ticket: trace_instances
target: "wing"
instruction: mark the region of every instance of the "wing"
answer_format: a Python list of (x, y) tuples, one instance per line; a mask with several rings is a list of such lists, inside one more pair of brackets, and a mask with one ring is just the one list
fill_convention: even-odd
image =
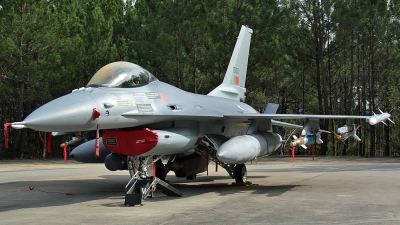
[[(324, 115), (302, 114), (238, 114), (224, 115), (225, 118), (238, 119), (272, 119), (303, 119), (307, 120), (328, 119), (365, 119), (370, 125), (374, 125), (381, 122), (385, 124), (384, 120), (388, 120), (393, 123), (394, 123), (390, 118), (390, 114), (386, 112), (381, 112), (381, 114), (375, 114), (371, 116), (348, 115)], [(280, 121), (278, 125), (280, 124), (283, 125)]]
[[(230, 115), (224, 115), (225, 118), (238, 119), (243, 119), (247, 118), (248, 119), (347, 119), (351, 118), (356, 119), (366, 119), (368, 122), (370, 118), (376, 117), (374, 116), (366, 116), (344, 115), (323, 115), (301, 114), (232, 114)], [(381, 114), (377, 115), (378, 116)]]
[(303, 128), (303, 126), (295, 124), (288, 123), (280, 121), (275, 120), (271, 120), (272, 125), (286, 127), (299, 128)]
[[(296, 114), (238, 114), (224, 115), (224, 118), (233, 119), (247, 119), (252, 121), (249, 129), (250, 133), (255, 131), (259, 128), (261, 123), (267, 123), (266, 130), (272, 130), (271, 125), (289, 127), (298, 128), (302, 128), (301, 135), (308, 135), (312, 136), (316, 135), (317, 138), (316, 143), (323, 143), (319, 135), (321, 132), (332, 133), (325, 130), (321, 130), (319, 124), (319, 119), (347, 119), (345, 120), (354, 119), (365, 119), (370, 125), (374, 125), (380, 122), (385, 123), (384, 121), (388, 120), (393, 123), (390, 119), (390, 114), (386, 112), (381, 112), (381, 114), (375, 114), (372, 116), (345, 115), (318, 115)], [(305, 120), (304, 126), (284, 122), (278, 121), (275, 119), (301, 119)], [(360, 140), (356, 135), (355, 136), (356, 140)]]
[(289, 127), (300, 128), (304, 126), (283, 122), (276, 120), (279, 119), (296, 119), (307, 120), (330, 119), (364, 119), (372, 125), (374, 125), (390, 118), (390, 114), (386, 112), (381, 114), (375, 114), (372, 116), (348, 115), (327, 115), (305, 114), (259, 114), (251, 113), (231, 114), (219, 115), (215, 114), (195, 115), (177, 113), (169, 114), (156, 114), (152, 113), (146, 114), (139, 114), (136, 112), (127, 112), (122, 114), (122, 116), (129, 117), (153, 117), (155, 121), (173, 119), (183, 119), (206, 120), (225, 120), (227, 119), (241, 121), (246, 120), (250, 121), (257, 120), (271, 120), (272, 125), (281, 126), (285, 126)]

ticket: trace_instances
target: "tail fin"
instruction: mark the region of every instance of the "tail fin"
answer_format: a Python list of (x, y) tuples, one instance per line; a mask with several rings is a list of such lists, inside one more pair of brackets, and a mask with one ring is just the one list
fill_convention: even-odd
[(247, 68), (250, 45), (250, 41), (252, 32), (252, 29), (245, 26), (242, 26), (232, 55), (222, 84), (220, 85), (208, 94), (209, 96), (213, 96), (231, 99), (244, 102), (245, 98), (245, 85)]

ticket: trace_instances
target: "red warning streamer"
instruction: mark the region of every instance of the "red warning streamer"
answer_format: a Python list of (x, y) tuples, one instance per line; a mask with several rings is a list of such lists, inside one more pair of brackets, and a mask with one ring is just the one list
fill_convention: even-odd
[(315, 155), (315, 146), (313, 145), (311, 146), (312, 156), (312, 161), (314, 161)]
[(4, 130), (5, 144), (5, 148), (8, 148), (9, 147), (8, 142), (9, 142), (8, 139), (8, 127), (12, 124), (10, 123), (5, 123), (4, 126)]
[(46, 134), (48, 135), (47, 140), (47, 152), (50, 153), (51, 153), (52, 149), (52, 134), (53, 133), (49, 132)]
[(96, 134), (95, 149), (95, 156), (98, 157), (100, 156), (100, 152), (99, 139), (99, 125), (97, 124)]
[(156, 164), (153, 164), (153, 172), (152, 170), (153, 174), (153, 179), (157, 178), (156, 177)]
[(67, 163), (67, 145), (64, 145), (63, 150), (64, 159), (64, 163)]
[(295, 166), (295, 148), (292, 148), (292, 156), (293, 166)]
[[(156, 170), (157, 168), (156, 164), (153, 164), (153, 172), (152, 170), (153, 174), (153, 179), (156, 179)], [(152, 192), (155, 192), (156, 190), (156, 189), (154, 186), (152, 189)]]
[[(99, 125), (97, 124), (96, 134), (95, 151), (95, 156), (98, 157), (100, 156), (99, 138)], [(93, 110), (93, 115), (92, 113), (93, 119), (94, 120), (95, 120), (99, 118), (101, 114), (95, 107)]]

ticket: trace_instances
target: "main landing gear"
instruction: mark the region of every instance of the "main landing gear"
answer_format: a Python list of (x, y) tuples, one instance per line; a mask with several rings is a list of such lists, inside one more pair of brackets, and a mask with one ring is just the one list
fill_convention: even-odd
[(150, 166), (154, 165), (156, 166), (156, 170), (155, 172), (156, 176), (162, 179), (165, 179), (166, 174), (164, 170), (164, 165), (161, 160), (161, 156), (155, 157), (157, 156), (139, 157), (128, 156), (127, 159), (128, 169), (131, 177), (133, 177), (137, 172), (139, 176), (139, 177), (144, 178), (151, 177), (154, 175), (148, 173), (148, 170)]
[(230, 176), (236, 180), (234, 181), (238, 184), (246, 184), (247, 180), (247, 170), (245, 164), (228, 164), (221, 161), (216, 157), (216, 153), (218, 148), (218, 145), (210, 138), (206, 136), (205, 135), (200, 145), (195, 149), (197, 153), (201, 155), (206, 158), (207, 158), (216, 163), (227, 171)]
[[(164, 194), (172, 196), (182, 196), (182, 192), (181, 192), (164, 181), (166, 176), (166, 172), (160, 156), (156, 157), (151, 156), (147, 157), (136, 157), (131, 156), (127, 157), (128, 169), (131, 176), (131, 179), (125, 187), (125, 205), (129, 205), (132, 206), (140, 204), (141, 206), (143, 200), (150, 195), (154, 199), (154, 192), (156, 188), (161, 189)], [(153, 165), (155, 165), (155, 171), (150, 175), (147, 168)]]

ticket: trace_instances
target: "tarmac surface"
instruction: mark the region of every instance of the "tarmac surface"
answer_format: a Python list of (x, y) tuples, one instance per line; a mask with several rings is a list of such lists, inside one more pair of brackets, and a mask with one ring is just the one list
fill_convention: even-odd
[(61, 160), (47, 161), (34, 160), (0, 161), (0, 224), (244, 224), (248, 223), (255, 224), (400, 224), (400, 158), (363, 158), (317, 157), (314, 162), (309, 158), (297, 158), (294, 166), (291, 158), (277, 158), (273, 157), (247, 164), (248, 178), (254, 184), (247, 186), (234, 186), (224, 169), (220, 168), (215, 173), (215, 164), (209, 164), (209, 176), (204, 173), (199, 174), (197, 180), (191, 181), (170, 175), (166, 177), (172, 185), (184, 193), (183, 197), (167, 196), (156, 190), (155, 199), (150, 198), (143, 202), (143, 206), (124, 206), (124, 187), (130, 178), (127, 171), (110, 172), (101, 164), (83, 164), (71, 161), (66, 164)]

